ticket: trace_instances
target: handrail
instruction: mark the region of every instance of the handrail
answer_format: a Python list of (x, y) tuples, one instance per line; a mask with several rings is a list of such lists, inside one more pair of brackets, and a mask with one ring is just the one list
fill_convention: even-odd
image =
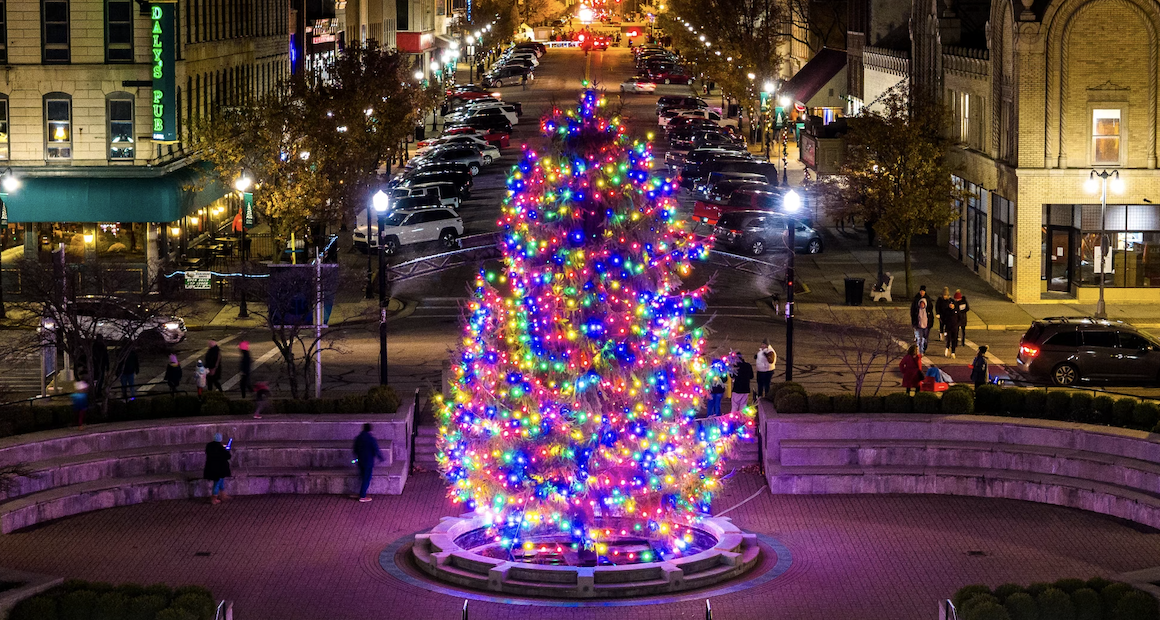
[(419, 404), (420, 400), (419, 392), (419, 388), (416, 388), (412, 410), (411, 429), (409, 440), (409, 467), (414, 471), (416, 452), (415, 441), (417, 437), (418, 429)]

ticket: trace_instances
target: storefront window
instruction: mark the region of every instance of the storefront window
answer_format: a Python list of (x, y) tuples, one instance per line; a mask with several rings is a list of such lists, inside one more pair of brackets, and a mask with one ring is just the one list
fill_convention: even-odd
[(966, 254), (969, 259), (973, 260), (977, 270), (987, 265), (987, 205), (983, 195), (984, 190), (979, 186), (969, 182), (965, 185), (968, 193), (966, 220)]
[(1107, 205), (1105, 227), (1110, 256), (1106, 256), (1101, 239), (1101, 205), (1082, 205), (1078, 255), (1079, 285), (1098, 286), (1102, 276), (1106, 287), (1160, 287), (1160, 207), (1153, 205)]
[[(962, 250), (963, 206), (963, 201), (957, 197), (952, 201), (952, 205), (958, 216), (949, 225), (949, 244), (952, 249), (951, 255), (960, 261), (962, 258)], [(956, 196), (960, 194), (964, 183), (962, 179), (956, 176), (951, 176), (956, 190)]]
[(1014, 211), (1012, 202), (992, 192), (991, 237), (991, 270), (1005, 280), (1011, 280), (1011, 264), (1014, 221)]

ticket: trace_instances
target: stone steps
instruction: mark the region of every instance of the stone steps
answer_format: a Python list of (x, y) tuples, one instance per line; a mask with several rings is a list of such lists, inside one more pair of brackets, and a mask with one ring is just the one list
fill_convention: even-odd
[[(50, 459), (25, 465), (29, 473), (15, 480), (6, 493), (0, 492), (0, 502), (53, 488), (104, 479), (180, 473), (197, 476), (204, 468), (204, 444), (192, 445), (154, 446)], [(304, 443), (288, 442), (272, 442), (234, 443), (232, 448), (231, 469), (239, 473), (254, 469), (277, 468), (293, 468), (311, 470), (349, 467), (353, 458), (351, 441), (340, 440)], [(392, 452), (388, 449), (380, 466), (390, 466), (393, 462)]]
[[(182, 473), (172, 473), (97, 480), (60, 487), (28, 495), (0, 504), (0, 533), (7, 533), (42, 522), (100, 509), (137, 504), (148, 501), (174, 500), (210, 497), (212, 482)], [(307, 471), (291, 468), (261, 468), (238, 472), (226, 480), (226, 493), (237, 496), (272, 494), (309, 494), (344, 495), (357, 493), (359, 484), (357, 468), (351, 466), (344, 469), (328, 469)], [(371, 494), (401, 494), (407, 477), (405, 461), (377, 468), (370, 489)]]
[(437, 467), (436, 450), (438, 429), (433, 426), (426, 426), (420, 425), (415, 440), (415, 465), (426, 470), (435, 470)]

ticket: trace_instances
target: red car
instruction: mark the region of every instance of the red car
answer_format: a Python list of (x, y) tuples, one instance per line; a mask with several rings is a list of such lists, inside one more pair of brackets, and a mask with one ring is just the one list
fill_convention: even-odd
[(476, 135), (496, 147), (502, 149), (510, 146), (510, 135), (505, 133), (494, 131), (481, 131), (475, 128), (459, 126), (451, 128), (443, 132), (443, 135), (454, 135), (463, 134)]
[(701, 200), (697, 200), (694, 205), (693, 222), (715, 226), (721, 215), (726, 213), (752, 211), (775, 212), (775, 207), (781, 203), (781, 191), (774, 192), (757, 189), (738, 189), (730, 195), (728, 202), (722, 203)]
[(672, 84), (693, 84), (694, 78), (687, 74), (679, 72), (666, 70), (662, 70), (650, 74), (649, 76), (655, 83)]

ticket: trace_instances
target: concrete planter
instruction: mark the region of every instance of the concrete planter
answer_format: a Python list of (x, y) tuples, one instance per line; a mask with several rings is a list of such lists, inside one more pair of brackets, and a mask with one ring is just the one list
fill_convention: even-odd
[(769, 485), (773, 493), (821, 494), (832, 493), (928, 493), (1016, 499), (1080, 508), (1160, 528), (1160, 435), (1126, 429), (1056, 421), (974, 415), (962, 416), (907, 414), (778, 414), (765, 402), (760, 403), (764, 464)]

